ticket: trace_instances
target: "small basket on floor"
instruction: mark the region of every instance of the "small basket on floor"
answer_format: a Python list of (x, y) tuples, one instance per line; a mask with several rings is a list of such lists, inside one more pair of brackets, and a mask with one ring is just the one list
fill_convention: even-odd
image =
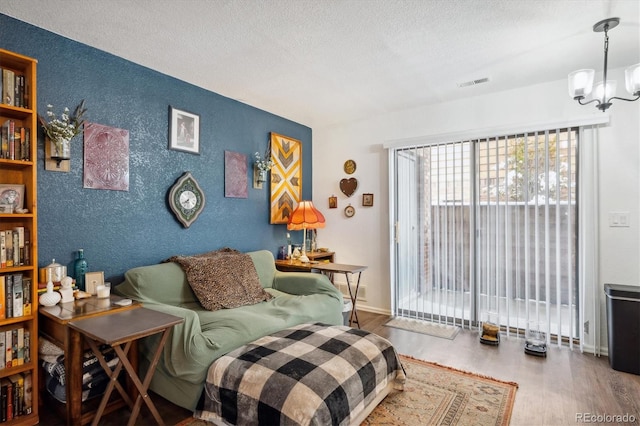
[(497, 313), (493, 312), (486, 312), (483, 321), (481, 321), (479, 328), (479, 338), (481, 343), (484, 344), (496, 346), (500, 344), (500, 328)]

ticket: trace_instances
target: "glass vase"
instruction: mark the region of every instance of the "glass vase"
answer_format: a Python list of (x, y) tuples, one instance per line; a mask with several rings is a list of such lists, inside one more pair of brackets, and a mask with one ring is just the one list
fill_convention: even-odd
[(87, 271), (88, 265), (86, 259), (84, 258), (84, 254), (83, 249), (78, 249), (78, 257), (75, 261), (74, 266), (74, 270), (77, 288), (82, 291), (85, 291), (86, 286), (85, 285), (85, 275)]

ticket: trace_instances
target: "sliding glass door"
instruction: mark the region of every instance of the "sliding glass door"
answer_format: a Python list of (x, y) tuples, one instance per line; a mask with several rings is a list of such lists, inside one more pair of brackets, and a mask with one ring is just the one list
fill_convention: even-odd
[(556, 336), (575, 336), (577, 288), (576, 269), (576, 155), (577, 129), (557, 129), (553, 130), (465, 141), (441, 143), (394, 150), (395, 240), (394, 314), (465, 326), (472, 326), (488, 311), (495, 312), (508, 331), (524, 330), (530, 322)]

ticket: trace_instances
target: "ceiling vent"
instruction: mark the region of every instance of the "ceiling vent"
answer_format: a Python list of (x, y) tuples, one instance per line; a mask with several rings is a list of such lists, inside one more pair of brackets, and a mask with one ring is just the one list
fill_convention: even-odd
[(482, 79), (478, 79), (465, 82), (457, 84), (459, 88), (473, 86), (484, 83), (489, 82), (489, 78), (480, 78)]

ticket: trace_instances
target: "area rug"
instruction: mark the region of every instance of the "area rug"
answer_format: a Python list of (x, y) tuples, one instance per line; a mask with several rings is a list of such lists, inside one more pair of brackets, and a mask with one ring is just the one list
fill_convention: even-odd
[[(364, 426), (393, 425), (402, 426), (429, 425), (456, 425), (460, 426), (479, 425), (508, 425), (512, 410), (518, 385), (512, 382), (506, 382), (400, 355), (407, 377), (404, 391), (395, 392), (386, 397), (361, 425)], [(178, 424), (178, 426), (205, 426), (211, 424), (200, 420), (188, 418)]]
[(452, 340), (454, 339), (460, 330), (460, 328), (456, 326), (434, 323), (422, 320), (402, 317), (395, 317), (383, 325), (387, 326), (397, 328), (419, 333)]

